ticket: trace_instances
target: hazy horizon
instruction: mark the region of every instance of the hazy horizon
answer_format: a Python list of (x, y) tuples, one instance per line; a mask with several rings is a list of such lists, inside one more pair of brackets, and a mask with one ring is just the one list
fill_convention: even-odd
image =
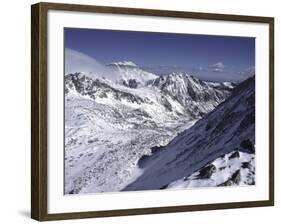
[(131, 31), (119, 31), (75, 28), (65, 28), (64, 34), (65, 47), (81, 53), (91, 58), (104, 65), (116, 61), (132, 61), (142, 68), (159, 75), (174, 72), (187, 72), (201, 79), (213, 81), (234, 81), (238, 82), (243, 80), (254, 74), (255, 66), (255, 38), (249, 37), (212, 36), (204, 35), (162, 33)]

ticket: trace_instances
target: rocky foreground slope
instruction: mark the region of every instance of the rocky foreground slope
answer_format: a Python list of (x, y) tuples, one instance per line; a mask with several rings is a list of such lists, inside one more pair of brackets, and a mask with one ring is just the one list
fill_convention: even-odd
[(139, 160), (138, 164), (142, 171), (136, 179), (122, 190), (146, 190), (172, 188), (203, 186), (249, 185), (255, 183), (255, 164), (254, 160), (255, 146), (255, 78), (253, 77), (243, 82), (234, 89), (230, 97), (211, 112), (201, 119), (194, 125), (174, 138), (169, 144), (163, 147), (157, 147), (153, 148), (153, 153), (149, 156), (144, 156)]
[[(202, 118), (230, 96), (234, 86), (233, 84), (205, 82), (185, 73), (169, 74), (160, 77), (144, 71), (134, 64), (129, 62), (108, 64), (106, 72), (111, 71), (120, 75), (111, 79), (111, 75), (106, 75), (93, 72), (87, 73), (77, 72), (66, 74), (65, 79), (65, 193), (69, 194), (115, 191), (125, 189), (128, 184), (136, 180), (143, 171), (138, 166), (140, 158), (152, 154), (153, 148), (166, 145), (180, 133), (192, 126), (197, 120)], [(138, 186), (127, 189), (142, 189), (143, 185)]]

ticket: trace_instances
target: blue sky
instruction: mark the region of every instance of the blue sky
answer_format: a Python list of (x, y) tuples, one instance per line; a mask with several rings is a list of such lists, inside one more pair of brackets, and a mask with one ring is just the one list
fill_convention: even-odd
[(103, 64), (107, 64), (114, 61), (118, 61), (129, 60), (150, 71), (160, 74), (175, 71), (183, 71), (191, 73), (195, 76), (206, 80), (221, 81), (240, 81), (253, 74), (255, 66), (255, 39), (250, 37), (211, 36), (205, 35), (178, 34), (166, 33), (119, 31), (89, 29), (65, 28), (65, 47), (75, 50), (88, 55)]

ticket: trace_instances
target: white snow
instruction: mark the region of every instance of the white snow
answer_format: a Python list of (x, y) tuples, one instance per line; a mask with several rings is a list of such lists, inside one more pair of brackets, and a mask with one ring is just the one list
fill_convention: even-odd
[[(255, 139), (254, 110), (254, 80), (250, 80), (241, 86), (239, 90), (223, 103), (218, 106), (215, 110), (208, 114), (202, 119), (196, 122), (192, 127), (181, 133), (162, 149), (161, 154), (153, 154), (149, 157), (146, 160), (142, 175), (134, 182), (128, 185), (124, 190), (142, 190), (161, 189), (173, 182), (189, 176), (193, 173), (220, 156), (231, 152), (237, 148), (241, 151), (241, 144), (244, 139), (254, 144)], [(203, 180), (200, 182), (191, 182), (190, 184), (210, 185), (212, 181)], [(236, 169), (239, 162), (231, 164), (232, 169)], [(219, 175), (224, 174), (221, 171)], [(225, 170), (231, 172), (231, 170)]]
[(90, 77), (95, 78), (104, 79), (115, 82), (120, 82), (124, 80), (134, 79), (139, 82), (143, 85), (149, 80), (156, 78), (156, 75), (142, 70), (137, 65), (132, 62), (128, 61), (121, 62), (117, 62), (110, 64), (112, 66), (106, 66), (101, 64), (93, 58), (83, 53), (67, 48), (65, 50), (65, 75), (72, 73), (79, 72), (84, 74)]
[(143, 70), (138, 66), (134, 63), (130, 61), (125, 61), (121, 62), (115, 62), (108, 65), (107, 67), (111, 68), (111, 69), (119, 74), (119, 80), (122, 84), (122, 81), (127, 81), (131, 79), (132, 80), (136, 80), (140, 86), (145, 86), (148, 81), (156, 78), (158, 77), (154, 74)]
[[(185, 177), (171, 183), (166, 187), (169, 189), (180, 189), (184, 188), (205, 187), (211, 187), (218, 186), (230, 179), (235, 172), (240, 171), (241, 176), (240, 181), (236, 184), (232, 184), (238, 186), (242, 186), (256, 183), (255, 182), (255, 158), (254, 154), (251, 154), (243, 152), (239, 152), (240, 158), (229, 158), (235, 152), (232, 152), (218, 158), (209, 164), (213, 164), (216, 168), (216, 170), (210, 178), (202, 178), (198, 177), (199, 171), (194, 173), (188, 177)], [(242, 163), (248, 163), (250, 168), (243, 168)]]
[[(66, 48), (66, 72), (73, 73), (79, 73), (76, 80), (82, 85), (80, 94), (70, 79), (67, 85), (67, 92), (65, 96), (65, 193), (87, 193), (115, 191), (121, 191), (144, 174), (145, 170), (138, 166), (138, 162), (143, 156), (152, 154), (151, 148), (158, 146), (165, 146), (183, 132), (193, 127), (202, 115), (211, 111), (229, 95), (227, 91), (214, 89), (210, 84), (200, 84), (199, 80), (187, 74), (172, 74), (160, 77), (141, 69), (131, 61), (116, 62), (108, 66), (103, 66), (90, 57)], [(195, 94), (201, 97), (202, 92), (206, 93), (211, 98), (205, 101), (199, 100), (195, 101), (191, 98), (188, 88), (192, 88)], [(121, 83), (134, 78), (138, 84), (138, 88), (130, 88)], [(159, 79), (159, 84), (156, 85), (155, 79)], [(97, 79), (100, 81), (92, 81)]]
[[(119, 191), (124, 188), (127, 184), (136, 179), (142, 172), (137, 166), (137, 162), (142, 155), (146, 154), (150, 154), (151, 147), (159, 145), (165, 145), (180, 132), (184, 130), (196, 121), (182, 117), (180, 121), (173, 113), (166, 113), (165, 108), (159, 104), (147, 104), (139, 105), (135, 103), (130, 103), (124, 100), (118, 101), (108, 95), (108, 98), (97, 98), (95, 101), (85, 96), (78, 95), (74, 92), (66, 96), (65, 121), (66, 125), (65, 134), (66, 138), (65, 163), (65, 178), (66, 182), (65, 191), (70, 192), (74, 189), (82, 193), (88, 193), (108, 191)], [(133, 111), (137, 109), (141, 111), (146, 111), (151, 117), (146, 117)]]
[(117, 62), (113, 62), (108, 65), (124, 66), (128, 66), (137, 67), (139, 66), (134, 63), (135, 62), (129, 61), (121, 61)]

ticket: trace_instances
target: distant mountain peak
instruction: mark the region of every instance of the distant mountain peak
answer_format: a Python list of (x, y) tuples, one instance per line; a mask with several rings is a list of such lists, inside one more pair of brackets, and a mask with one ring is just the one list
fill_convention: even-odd
[(158, 76), (163, 78), (161, 79), (174, 79), (172, 78), (184, 79), (182, 78), (194, 80), (199, 80), (199, 79), (195, 77), (191, 74), (186, 72), (173, 72), (171, 73)]
[(149, 80), (153, 80), (158, 77), (155, 74), (148, 72), (144, 70), (132, 61), (116, 61), (118, 62), (113, 62), (109, 64), (105, 65), (108, 67), (112, 69), (113, 71), (118, 72), (118, 73), (120, 76), (119, 80), (120, 82), (118, 83), (126, 83), (125, 86), (131, 81), (138, 83), (137, 87), (138, 86), (145, 86), (146, 84)]
[(139, 67), (138, 65), (131, 61), (128, 61), (124, 60), (126, 61), (121, 61), (113, 62), (107, 65), (110, 66), (116, 66), (131, 67)]

